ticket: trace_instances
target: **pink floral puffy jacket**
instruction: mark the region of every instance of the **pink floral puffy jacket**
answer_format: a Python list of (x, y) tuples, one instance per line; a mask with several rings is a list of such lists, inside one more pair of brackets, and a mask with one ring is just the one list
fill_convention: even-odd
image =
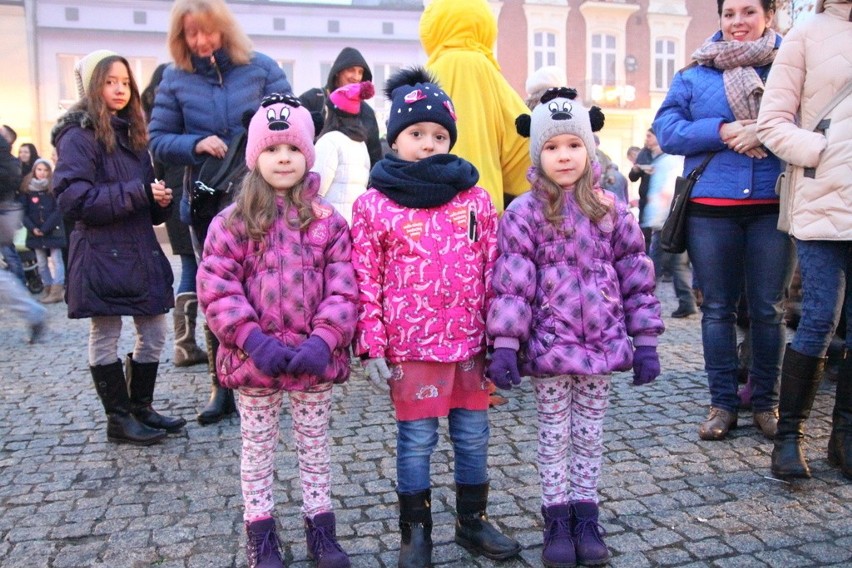
[[(355, 329), (357, 290), (351, 260), (351, 242), (346, 220), (321, 198), (316, 198), (313, 209), (319, 218), (312, 222), (304, 232), (291, 228), (280, 215), (262, 242), (252, 241), (247, 235), (242, 222), (232, 221), (230, 227), (225, 226), (233, 205), (220, 213), (211, 223), (197, 275), (197, 293), (209, 327), (221, 342), (217, 355), (217, 371), (222, 384), (230, 389), (243, 386), (303, 390), (321, 382), (343, 382), (349, 377), (350, 361), (348, 350)], [(321, 377), (309, 375), (270, 377), (257, 369), (242, 347), (249, 334), (256, 328), (279, 339), (286, 345), (296, 347), (313, 333), (327, 342), (332, 350), (332, 361)], [(279, 209), (283, 207), (283, 200), (278, 200)]]
[(353, 263), (358, 281), (360, 302), (356, 337), (358, 353), (373, 357), (386, 357), (390, 362), (417, 361), (454, 362), (465, 361), (485, 350), (485, 318), (491, 291), (490, 281), (496, 256), (496, 211), (487, 192), (478, 186), (459, 193), (446, 204), (434, 208), (422, 209), (403, 207), (372, 187), (356, 200), (353, 211)]

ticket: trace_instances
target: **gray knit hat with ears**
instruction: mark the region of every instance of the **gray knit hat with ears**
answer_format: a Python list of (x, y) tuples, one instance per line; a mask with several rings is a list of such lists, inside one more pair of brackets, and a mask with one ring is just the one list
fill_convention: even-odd
[(587, 110), (576, 98), (577, 90), (562, 87), (548, 89), (541, 98), (540, 104), (536, 106), (531, 115), (520, 115), (516, 121), (516, 126), (519, 133), (530, 137), (530, 156), (534, 166), (539, 167), (542, 147), (552, 137), (563, 134), (572, 134), (583, 140), (591, 162), (596, 162), (596, 146), (593, 133), (603, 128), (604, 116), (599, 107), (594, 106)]

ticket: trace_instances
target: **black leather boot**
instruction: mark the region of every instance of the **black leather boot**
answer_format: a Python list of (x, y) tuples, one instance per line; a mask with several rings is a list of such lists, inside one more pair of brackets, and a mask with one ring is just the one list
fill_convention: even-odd
[(130, 406), (132, 414), (141, 422), (150, 427), (165, 430), (170, 433), (177, 432), (186, 425), (186, 420), (182, 418), (168, 417), (160, 414), (153, 409), (152, 404), (159, 363), (140, 363), (132, 359), (132, 353), (128, 353), (125, 367), (126, 377), (130, 399)]
[(828, 460), (831, 465), (839, 467), (842, 474), (848, 479), (852, 479), (852, 357), (847, 353), (841, 364), (836, 387), (836, 397), (832, 420), (832, 430), (828, 446)]
[(208, 360), (208, 369), (211, 379), (211, 393), (207, 404), (200, 412), (197, 417), (197, 421), (202, 425), (212, 424), (220, 421), (236, 411), (233, 390), (220, 386), (216, 372), (216, 355), (219, 344), (218, 340), (205, 323), (204, 330)]
[(476, 485), (456, 484), (456, 502), (457, 518), (455, 526), (455, 542), (468, 549), (481, 554), (491, 559), (500, 560), (508, 558), (517, 554), (522, 550), (518, 542), (500, 533), (489, 521), (486, 514), (489, 487), (488, 483)]
[(399, 525), (401, 533), (401, 541), (398, 568), (431, 568), (432, 541), (431, 490), (428, 489), (414, 494), (398, 494), (400, 510)]
[(140, 422), (136, 418), (130, 411), (130, 402), (121, 361), (115, 363), (90, 367), (96, 390), (101, 400), (108, 419), (107, 426), (107, 439), (114, 443), (124, 443), (145, 446), (155, 443), (166, 437), (166, 431), (151, 428)]
[(822, 376), (825, 362), (824, 358), (807, 356), (797, 352), (788, 343), (782, 365), (781, 376), (778, 429), (774, 439), (774, 446), (771, 458), (771, 471), (778, 478), (811, 478), (810, 470), (802, 452), (801, 441), (804, 436), (803, 426), (810, 413)]

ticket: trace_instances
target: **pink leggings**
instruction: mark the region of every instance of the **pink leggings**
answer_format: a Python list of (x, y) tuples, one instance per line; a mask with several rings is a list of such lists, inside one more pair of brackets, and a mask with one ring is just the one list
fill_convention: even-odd
[[(274, 509), (273, 493), (275, 452), (279, 435), (279, 418), (285, 391), (269, 389), (239, 388), (238, 404), (240, 414), (242, 441), (241, 466), (241, 484), (244, 503), (244, 520), (248, 522), (271, 516)], [(320, 513), (331, 511), (330, 484), (330, 455), (328, 433), (329, 415), (332, 397), (331, 384), (324, 384), (306, 392), (289, 391), (294, 438), (297, 451), (303, 501), (302, 514), (311, 518)]]
[(597, 488), (601, 470), (603, 443), (603, 423), (608, 403), (610, 383), (610, 375), (565, 375), (544, 379), (532, 379), (535, 390), (538, 415), (538, 428), (539, 436), (537, 453), (543, 505), (549, 506), (582, 500), (598, 501)]

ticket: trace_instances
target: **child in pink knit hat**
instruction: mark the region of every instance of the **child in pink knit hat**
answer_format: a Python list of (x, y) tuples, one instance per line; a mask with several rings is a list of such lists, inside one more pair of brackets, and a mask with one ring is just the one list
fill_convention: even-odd
[(329, 95), (330, 110), (316, 144), (317, 161), (312, 169), (320, 175), (320, 195), (324, 197), (340, 212), (350, 225), (352, 221), (352, 210), (355, 199), (366, 191), (370, 170), (370, 160), (366, 142), (368, 134), (358, 117), (364, 101), (373, 97), (375, 90), (372, 82), (366, 81), (341, 86)]
[(355, 328), (357, 290), (350, 255), (350, 236), (346, 221), (317, 193), (319, 178), (308, 170), (314, 161), (314, 126), (309, 112), (291, 95), (269, 95), (253, 117), (248, 128), (246, 158), (249, 169), (236, 202), (217, 215), (210, 225), (197, 275), (198, 298), (210, 328), (220, 341), (216, 364), (224, 387), (237, 389), (242, 439), (241, 476), (249, 567), (280, 568), (283, 564), (276, 528), (273, 495), (275, 450), (279, 436), (279, 417), (285, 396), (289, 399), (303, 498), (302, 511), (309, 555), (323, 568), (349, 568), (349, 558), (336, 541), (330, 490), (330, 448), (328, 431), (333, 385), (349, 379), (349, 348)]

